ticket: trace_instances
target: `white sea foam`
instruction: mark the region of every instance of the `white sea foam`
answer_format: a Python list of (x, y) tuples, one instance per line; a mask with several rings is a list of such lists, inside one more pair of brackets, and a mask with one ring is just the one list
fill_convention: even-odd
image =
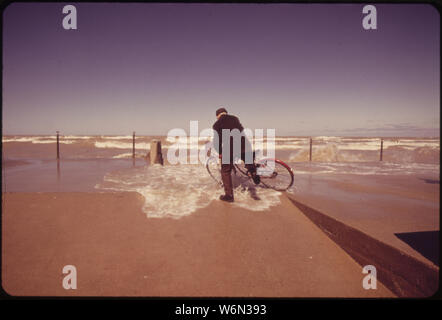
[(336, 144), (336, 147), (340, 150), (380, 150), (380, 141), (371, 141), (369, 142), (353, 142)]
[[(121, 159), (132, 158), (133, 155), (131, 151), (130, 153), (124, 153), (113, 156), (112, 158), (117, 159)], [(135, 157), (138, 158), (144, 158), (146, 155), (146, 153), (135, 153)]]
[[(56, 140), (34, 140), (36, 141), (32, 141), (32, 143), (37, 144), (52, 144), (56, 143)], [(59, 141), (60, 144), (72, 144), (76, 142), (77, 141), (61, 139)]]
[[(131, 142), (126, 142), (106, 141), (96, 141), (95, 143), (95, 147), (98, 148), (104, 148), (125, 149), (132, 149), (133, 147), (133, 143)], [(150, 143), (146, 143), (142, 142), (142, 143), (139, 142), (135, 144), (136, 148), (137, 149), (150, 150)]]
[[(2, 141), (3, 143), (10, 142), (30, 142), (34, 144), (43, 144), (56, 143), (56, 137), (54, 136), (40, 136), (38, 137), (29, 137), (9, 138), (3, 138)], [(59, 142), (61, 144), (71, 144), (76, 142), (72, 140), (71, 140), (60, 139)]]
[[(130, 135), (120, 136), (102, 136), (104, 135), (100, 136), (100, 138), (108, 140), (130, 140), (128, 139), (132, 140), (133, 138), (134, 137)], [(135, 137), (138, 138), (140, 137)]]
[(330, 141), (334, 141), (338, 142), (341, 141), (341, 137), (333, 136), (318, 136), (316, 137), (312, 137), (313, 140), (321, 140), (329, 142)]
[[(275, 136), (274, 141), (278, 142), (279, 141), (283, 141), (300, 142), (308, 142), (309, 140), (309, 138), (304, 138), (286, 137), (276, 137)], [(268, 138), (264, 136), (265, 137), (259, 138), (257, 137), (253, 137), (253, 140), (256, 141), (267, 141)]]
[[(210, 177), (204, 166), (200, 165), (171, 165), (167, 166), (153, 165), (155, 166), (132, 168), (113, 172), (106, 175), (102, 183), (97, 185), (96, 189), (120, 191), (135, 191), (143, 195), (145, 201), (143, 210), (149, 218), (181, 218), (209, 205), (210, 201), (216, 201), (223, 192), (222, 188)], [(230, 205), (254, 211), (260, 211), (265, 210), (280, 203), (279, 192), (258, 187), (252, 193), (252, 186), (243, 181), (236, 180), (236, 184), (239, 184), (235, 190), (235, 202)], [(251, 195), (255, 194), (261, 200), (255, 200)]]
[(435, 149), (440, 148), (440, 142), (438, 141), (423, 141), (403, 140), (400, 140), (396, 141), (384, 141), (384, 146), (388, 147), (392, 146), (396, 146), (408, 149), (410, 150), (415, 149), (421, 147), (426, 147), (433, 148)]
[(191, 143), (175, 142), (177, 143), (168, 144), (164, 144), (163, 147), (167, 149), (173, 147), (178, 149), (195, 150), (206, 150), (207, 148), (206, 144), (196, 143)]
[[(60, 136), (60, 137), (65, 139), (80, 140), (87, 140), (97, 138), (93, 136), (86, 136), (70, 135), (63, 135), (65, 136)], [(54, 138), (56, 138), (55, 135)]]
[(35, 141), (40, 138), (34, 137), (27, 137), (11, 138), (7, 138), (3, 137), (2, 140), (3, 143), (8, 142), (31, 142)]

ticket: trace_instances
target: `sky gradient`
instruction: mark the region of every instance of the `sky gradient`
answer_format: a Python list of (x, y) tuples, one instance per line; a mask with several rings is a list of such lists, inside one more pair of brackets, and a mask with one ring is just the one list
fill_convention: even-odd
[[(440, 120), (440, 17), (436, 9), (429, 5), (377, 4), (377, 30), (363, 30), (362, 4), (211, 4), (34, 3), (13, 3), (4, 10), (3, 18), (3, 134), (53, 134), (57, 129), (63, 134), (130, 134), (134, 131), (141, 135), (154, 134), (165, 135), (171, 128), (182, 128), (189, 132), (189, 120), (199, 120), (200, 130), (213, 126), (216, 108), (223, 106), (239, 117), (245, 128), (276, 128), (276, 135), (393, 136), (439, 136)], [(78, 30), (63, 30), (62, 25), (62, 7), (67, 4), (74, 4), (77, 9)]]

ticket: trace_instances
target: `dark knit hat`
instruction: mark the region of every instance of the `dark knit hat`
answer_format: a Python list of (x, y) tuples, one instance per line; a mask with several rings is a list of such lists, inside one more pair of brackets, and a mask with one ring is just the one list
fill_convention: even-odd
[(217, 116), (222, 113), (224, 112), (227, 113), (227, 110), (224, 108), (220, 108), (216, 110), (216, 116)]

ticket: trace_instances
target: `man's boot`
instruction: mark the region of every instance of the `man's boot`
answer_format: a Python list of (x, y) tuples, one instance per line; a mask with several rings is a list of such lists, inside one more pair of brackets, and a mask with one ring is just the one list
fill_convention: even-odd
[(223, 201), (230, 202), (234, 202), (234, 197), (229, 195), (221, 195), (219, 199)]

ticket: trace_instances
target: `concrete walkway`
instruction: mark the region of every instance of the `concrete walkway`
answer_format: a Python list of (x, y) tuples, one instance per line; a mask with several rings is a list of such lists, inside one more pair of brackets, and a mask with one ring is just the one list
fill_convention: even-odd
[[(209, 206), (179, 220), (147, 218), (141, 210), (143, 199), (136, 193), (3, 193), (3, 214), (2, 219), (3, 237), (2, 286), (10, 295), (57, 296), (151, 296), (298, 297), (387, 297), (395, 296), (378, 281), (376, 290), (365, 290), (362, 286), (363, 275), (362, 267), (330, 239), (285, 197), (281, 195), (281, 204), (267, 211), (257, 212), (241, 209), (219, 201), (212, 202)], [(62, 270), (65, 265), (74, 265), (77, 270), (77, 290), (65, 290), (62, 286), (63, 275)]]

